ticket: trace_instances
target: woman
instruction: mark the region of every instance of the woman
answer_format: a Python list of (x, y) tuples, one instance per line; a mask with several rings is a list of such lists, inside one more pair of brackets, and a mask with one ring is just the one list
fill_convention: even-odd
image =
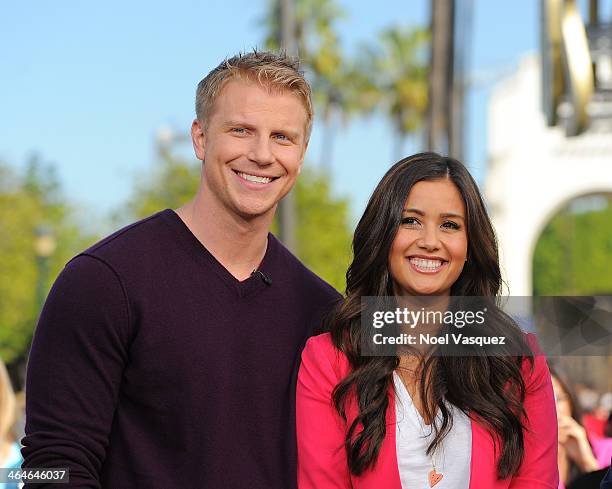
[[(438, 356), (423, 350), (419, 355), (361, 356), (361, 298), (365, 296), (394, 296), (399, 304), (421, 296), (447, 297), (458, 296), (482, 296), (494, 298), (500, 293), (501, 278), (494, 232), (475, 182), (460, 162), (431, 153), (421, 153), (400, 161), (388, 171), (374, 192), (356, 230), (353, 243), (354, 258), (347, 273), (347, 296), (330, 320), (331, 332), (311, 338), (303, 351), (297, 389), (298, 477), (300, 489), (354, 488), (359, 489), (413, 489), (437, 486), (437, 489), (558, 488), (555, 409), (551, 381), (543, 355), (519, 356)], [(516, 349), (536, 350), (532, 334), (526, 339), (515, 324), (498, 311), (487, 325), (495, 332), (502, 330)]]
[[(16, 441), (12, 432), (16, 419), (16, 404), (15, 395), (5, 365), (0, 358), (0, 468), (4, 468), (8, 470), (21, 468), (22, 459), (19, 445)], [(18, 482), (0, 482), (0, 489), (17, 489)]]
[(599, 464), (594, 454), (585, 429), (581, 423), (582, 413), (574, 395), (567, 382), (559, 373), (560, 371), (551, 367), (550, 369), (556, 405), (558, 426), (558, 462), (560, 482), (560, 487), (565, 487), (582, 474), (596, 471), (605, 467)]

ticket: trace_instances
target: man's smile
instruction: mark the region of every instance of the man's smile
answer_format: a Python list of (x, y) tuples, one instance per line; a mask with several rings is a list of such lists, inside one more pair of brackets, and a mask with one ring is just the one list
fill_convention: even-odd
[(246, 181), (258, 184), (267, 184), (279, 178), (278, 176), (258, 175), (254, 175), (256, 174), (242, 172), (237, 170), (232, 171), (242, 179)]

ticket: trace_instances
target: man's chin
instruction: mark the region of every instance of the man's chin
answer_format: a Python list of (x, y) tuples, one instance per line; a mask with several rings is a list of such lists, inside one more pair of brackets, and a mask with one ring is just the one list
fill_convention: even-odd
[(276, 210), (277, 202), (271, 203), (244, 204), (237, 206), (236, 210), (238, 215), (244, 220), (249, 221), (260, 219), (273, 216)]

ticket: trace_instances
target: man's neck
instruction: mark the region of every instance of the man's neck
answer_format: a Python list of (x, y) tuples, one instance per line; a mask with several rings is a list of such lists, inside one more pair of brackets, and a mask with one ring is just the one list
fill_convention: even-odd
[(273, 212), (268, 215), (246, 220), (232, 214), (214, 202), (209, 202), (198, 194), (192, 201), (175, 211), (190, 230), (211, 254), (237, 279), (241, 281), (249, 277), (254, 269), (258, 268), (267, 250), (267, 237), (273, 216)]

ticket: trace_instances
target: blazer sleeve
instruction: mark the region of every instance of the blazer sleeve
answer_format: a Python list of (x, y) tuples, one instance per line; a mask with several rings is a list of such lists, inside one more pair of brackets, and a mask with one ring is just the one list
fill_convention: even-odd
[(526, 388), (525, 408), (527, 417), (524, 421), (524, 441), (525, 455), (521, 466), (518, 472), (513, 478), (509, 487), (513, 489), (557, 489), (559, 479), (557, 461), (557, 440), (558, 432), (555, 401), (552, 386), (551, 377), (546, 362), (545, 356), (539, 348), (535, 335), (528, 334), (527, 340), (534, 354), (533, 371), (530, 362), (525, 361), (523, 365), (523, 372)]
[(298, 489), (350, 489), (352, 486), (347, 464), (344, 442), (346, 430), (345, 424), (332, 403), (332, 391), (340, 379), (333, 367), (332, 362), (337, 361), (337, 354), (327, 334), (309, 339), (302, 354), (302, 360), (298, 375), (296, 394), (296, 421), (298, 452)]

